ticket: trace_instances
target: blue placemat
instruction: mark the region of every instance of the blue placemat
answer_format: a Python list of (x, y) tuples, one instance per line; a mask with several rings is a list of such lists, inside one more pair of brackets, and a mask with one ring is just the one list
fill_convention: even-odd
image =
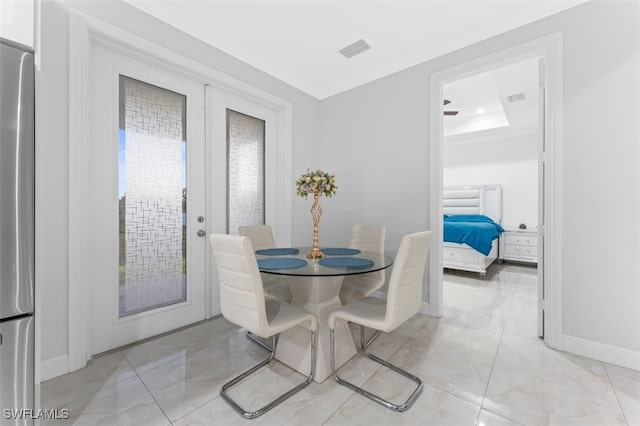
[(260, 259), (257, 261), (260, 269), (270, 270), (289, 269), (293, 269), (303, 267), (308, 263), (303, 259), (291, 258), (266, 258), (264, 259)]
[(345, 248), (322, 248), (321, 251), (326, 255), (338, 255), (342, 256), (353, 255), (361, 253), (361, 251), (357, 249)]
[(374, 262), (371, 260), (362, 258), (346, 257), (334, 257), (332, 258), (324, 258), (318, 261), (320, 265), (332, 267), (366, 267), (373, 266)]
[(271, 248), (267, 249), (263, 249), (257, 250), (255, 252), (256, 254), (273, 256), (280, 255), (288, 255), (297, 254), (299, 253), (299, 249), (293, 248)]

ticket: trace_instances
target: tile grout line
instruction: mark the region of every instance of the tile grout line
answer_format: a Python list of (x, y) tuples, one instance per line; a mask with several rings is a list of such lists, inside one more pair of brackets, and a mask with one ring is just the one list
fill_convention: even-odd
[(516, 290), (520, 284), (520, 279), (518, 279), (517, 285), (514, 287), (510, 302), (506, 317), (501, 331), (499, 340), (496, 349), (493, 362), (488, 376), (479, 410), (476, 419), (476, 424), (478, 424), (482, 410), (485, 409), (484, 406), (489, 386), (494, 370), (504, 335), (511, 310), (513, 304), (513, 300)]
[(145, 388), (156, 405), (160, 410), (165, 417), (168, 422), (172, 425), (174, 424), (169, 417), (149, 388), (140, 375), (138, 371), (133, 365), (126, 355), (124, 350), (120, 351), (127, 362), (131, 368), (135, 373), (137, 377)]
[[(208, 404), (217, 398), (217, 396), (210, 400), (195, 408), (191, 411), (186, 413), (174, 421), (171, 420), (153, 393), (148, 387), (144, 380), (140, 375), (141, 374), (148, 372), (162, 365), (140, 372), (135, 368), (122, 350), (123, 355), (141, 382), (165, 417), (169, 423), (169, 424), (174, 425), (178, 421), (197, 410)], [(186, 327), (183, 329), (187, 329), (190, 327)], [(178, 331), (183, 331), (182, 329)]]
[(623, 406), (622, 405), (619, 398), (618, 393), (609, 373), (609, 372), (606, 366), (606, 363), (602, 362), (603, 368), (607, 377), (607, 378), (616, 398), (616, 400), (621, 411), (623, 415), (625, 421), (627, 425), (631, 425), (630, 424)]

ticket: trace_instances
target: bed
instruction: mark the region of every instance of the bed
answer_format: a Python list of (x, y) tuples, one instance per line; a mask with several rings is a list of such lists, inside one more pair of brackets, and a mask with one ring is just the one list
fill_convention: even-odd
[(476, 272), (484, 279), (488, 268), (498, 257), (498, 235), (504, 231), (501, 226), (502, 198), (502, 193), (500, 185), (465, 185), (445, 187), (443, 193), (444, 232), (443, 251), (443, 267), (449, 269)]

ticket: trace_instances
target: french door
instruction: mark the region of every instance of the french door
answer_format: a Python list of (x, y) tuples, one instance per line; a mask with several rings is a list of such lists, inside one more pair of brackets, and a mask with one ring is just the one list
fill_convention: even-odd
[[(291, 199), (291, 192), (284, 188), (292, 187), (293, 181), (290, 177), (290, 159), (286, 154), (288, 150), (282, 142), (284, 130), (278, 126), (276, 110), (265, 106), (253, 99), (216, 87), (207, 86), (207, 115), (208, 138), (211, 142), (208, 152), (208, 181), (211, 182), (209, 208), (211, 218), (210, 225), (213, 232), (238, 234), (238, 226), (265, 223), (271, 225), (277, 244), (291, 245), (291, 232), (290, 207), (286, 200)], [(215, 267), (209, 264), (209, 273), (211, 277), (211, 315), (220, 314), (218, 279)]]
[(89, 160), (86, 169), (88, 196), (83, 204), (92, 229), (84, 230), (91, 235), (86, 250), (90, 283), (91, 305), (90, 353), (95, 354), (195, 322), (206, 318), (206, 258), (207, 250), (205, 120), (205, 85), (101, 46), (93, 46), (90, 62), (90, 140), (85, 142)]

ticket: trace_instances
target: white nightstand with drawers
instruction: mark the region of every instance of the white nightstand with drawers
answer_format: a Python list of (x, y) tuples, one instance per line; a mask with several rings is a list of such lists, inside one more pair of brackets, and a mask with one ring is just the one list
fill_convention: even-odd
[(505, 232), (500, 235), (499, 242), (499, 260), (508, 260), (531, 263), (537, 263), (538, 249), (538, 242), (537, 231), (534, 229), (527, 229), (505, 228)]

